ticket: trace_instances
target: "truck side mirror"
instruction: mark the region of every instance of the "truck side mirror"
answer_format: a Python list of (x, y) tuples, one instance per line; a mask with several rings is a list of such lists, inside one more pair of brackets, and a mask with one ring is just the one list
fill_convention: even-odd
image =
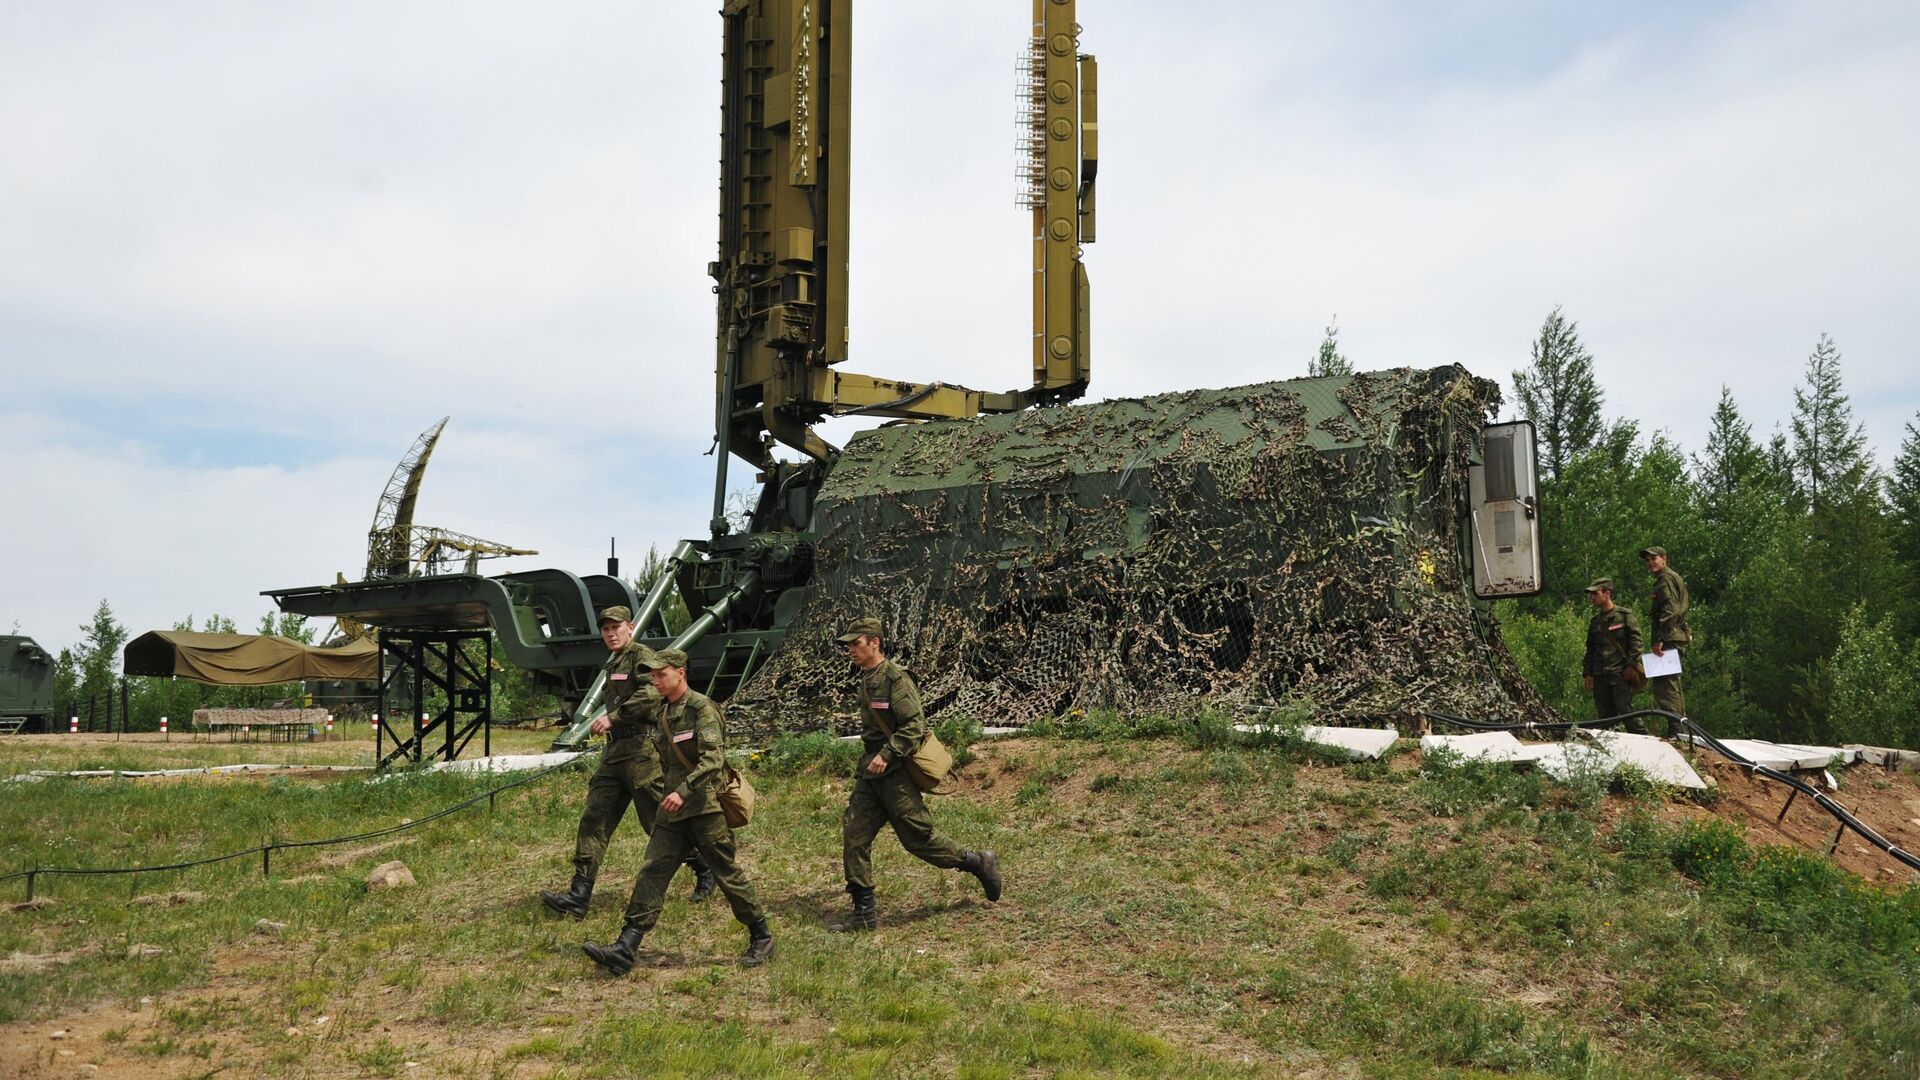
[(1528, 420), (1487, 426), (1481, 433), (1481, 461), (1469, 468), (1469, 492), (1472, 514), (1472, 558), (1475, 595), (1481, 598), (1516, 597), (1537, 594), (1543, 589), (1542, 541), (1538, 508), (1534, 425)]

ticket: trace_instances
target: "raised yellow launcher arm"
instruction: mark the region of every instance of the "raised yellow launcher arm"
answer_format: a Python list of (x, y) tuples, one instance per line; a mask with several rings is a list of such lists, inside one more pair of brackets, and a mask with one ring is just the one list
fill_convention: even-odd
[(1079, 55), (1074, 0), (1035, 0), (1025, 88), (1030, 105), (1023, 126), (1024, 203), (1034, 213), (1034, 358), (1031, 386), (995, 394), (940, 382), (918, 383), (838, 370), (848, 357), (847, 290), (851, 0), (727, 0), (725, 5), (719, 258), (709, 266), (717, 296), (717, 433), (725, 450), (764, 469), (776, 441), (823, 460), (834, 452), (810, 426), (826, 416), (855, 414), (918, 418), (960, 418), (1070, 400), (1085, 392), (1089, 373), (1088, 290), (1080, 245), (1093, 240), (1093, 181), (1097, 154), (1093, 57)]

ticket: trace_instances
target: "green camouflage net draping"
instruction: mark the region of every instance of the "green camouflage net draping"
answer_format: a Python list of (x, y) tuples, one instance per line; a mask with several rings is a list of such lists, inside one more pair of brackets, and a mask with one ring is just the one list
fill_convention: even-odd
[(1520, 676), (1484, 610), (1474, 607), (1465, 555), (1468, 469), (1476, 434), (1500, 399), (1497, 385), (1454, 366), (1290, 381), (1033, 411), (986, 419), (888, 427), (855, 437), (829, 475), (816, 504), (820, 532), (811, 594), (782, 647), (728, 705), (736, 725), (760, 732), (813, 728), (851, 714), (852, 669), (833, 637), (850, 618), (876, 615), (889, 630), (888, 651), (914, 674), (930, 713), (1012, 726), (1085, 709), (1184, 714), (1206, 705), (1257, 719), (1258, 709), (1292, 698), (1310, 700), (1317, 723), (1407, 721), (1425, 707), (1492, 719), (1550, 719), (1550, 711)]

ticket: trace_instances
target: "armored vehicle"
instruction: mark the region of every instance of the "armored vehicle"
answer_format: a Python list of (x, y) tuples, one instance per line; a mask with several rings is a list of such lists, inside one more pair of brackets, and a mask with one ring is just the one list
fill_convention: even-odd
[(53, 713), (52, 688), (53, 658), (30, 637), (6, 635), (0, 637), (0, 730), (47, 730)]

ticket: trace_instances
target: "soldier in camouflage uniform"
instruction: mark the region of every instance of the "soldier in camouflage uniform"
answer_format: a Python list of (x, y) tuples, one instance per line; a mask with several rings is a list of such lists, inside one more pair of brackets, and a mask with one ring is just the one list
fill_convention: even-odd
[(724, 718), (717, 704), (689, 688), (686, 679), (687, 654), (678, 649), (664, 649), (648, 660), (653, 686), (664, 701), (654, 713), (654, 748), (664, 767), (667, 793), (660, 803), (659, 814), (616, 941), (605, 945), (583, 944), (586, 954), (613, 975), (623, 975), (634, 966), (642, 937), (655, 926), (662, 911), (666, 889), (682, 861), (695, 849), (704, 857), (736, 917), (749, 931), (749, 945), (742, 958), (749, 967), (763, 963), (773, 955), (774, 943), (751, 881), (736, 860), (735, 840), (718, 800), (726, 776)]
[[(598, 766), (589, 780), (587, 800), (577, 831), (573, 879), (567, 892), (541, 890), (539, 895), (546, 906), (556, 913), (584, 919), (606, 847), (628, 807), (632, 806), (646, 835), (653, 832), (658, 804), (667, 792), (662, 768), (645, 736), (660, 699), (651, 686), (647, 662), (655, 655), (649, 647), (632, 640), (635, 627), (629, 608), (620, 604), (601, 611), (599, 628), (610, 655), (604, 667), (606, 712), (594, 719), (590, 733), (609, 737)], [(696, 850), (686, 861), (695, 874), (694, 901), (706, 899), (718, 886)]]
[(871, 858), (871, 845), (883, 826), (890, 825), (908, 852), (936, 867), (957, 869), (979, 878), (988, 901), (997, 903), (1003, 887), (994, 851), (966, 851), (937, 830), (907, 763), (929, 733), (916, 688), (908, 673), (884, 655), (881, 623), (875, 618), (861, 618), (848, 625), (837, 639), (860, 672), (859, 701), (863, 717), (863, 752), (843, 820), (843, 863), (853, 910), (852, 919), (834, 930), (873, 930), (877, 925)]
[[(1613, 586), (1610, 578), (1599, 578), (1585, 589), (1596, 611), (1590, 621), (1583, 667), (1584, 685), (1594, 696), (1597, 718), (1606, 719), (1634, 711), (1634, 691), (1623, 679), (1622, 672), (1628, 667), (1639, 663), (1642, 647), (1641, 632), (1633, 613), (1613, 602)], [(1626, 730), (1645, 735), (1646, 730), (1641, 718), (1635, 717), (1625, 722)]]
[[(1654, 583), (1649, 621), (1652, 652), (1661, 656), (1669, 647), (1680, 653), (1683, 660), (1692, 638), (1686, 615), (1690, 604), (1685, 580), (1669, 566), (1666, 549), (1657, 545), (1643, 549), (1639, 554)], [(1649, 684), (1657, 708), (1680, 717), (1686, 716), (1681, 674), (1649, 678)], [(1680, 734), (1678, 721), (1671, 721), (1669, 737)]]

